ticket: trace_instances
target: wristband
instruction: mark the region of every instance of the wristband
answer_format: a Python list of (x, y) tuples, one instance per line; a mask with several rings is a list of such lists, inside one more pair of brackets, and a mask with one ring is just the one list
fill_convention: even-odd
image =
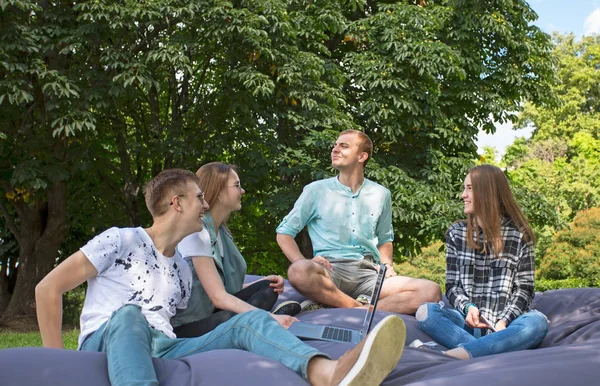
[(472, 303), (467, 303), (464, 308), (464, 314), (466, 315), (468, 314), (468, 310), (471, 306), (472, 307), (478, 308), (476, 304)]

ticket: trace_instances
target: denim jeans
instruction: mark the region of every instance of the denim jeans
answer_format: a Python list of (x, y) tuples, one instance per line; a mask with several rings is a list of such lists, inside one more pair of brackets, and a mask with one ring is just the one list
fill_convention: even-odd
[[(417, 317), (420, 329), (426, 333), (440, 344), (450, 349), (461, 347), (468, 352), (472, 358), (495, 354), (532, 348), (538, 345), (544, 338), (548, 330), (548, 321), (545, 315), (538, 311), (532, 310), (518, 317), (510, 323), (506, 329), (485, 335), (480, 334), (478, 329), (474, 329), (466, 325), (464, 315), (455, 309), (445, 307), (438, 303), (424, 303), (417, 312)], [(426, 316), (422, 317), (423, 311), (426, 311)]]
[(84, 351), (106, 352), (107, 356), (109, 378), (112, 386), (128, 385), (126, 386), (159, 385), (152, 361), (152, 357), (171, 359), (176, 359), (211, 350), (226, 349), (241, 349), (280, 362), (307, 380), (308, 361), (316, 356), (328, 357), (311, 346), (305, 344), (282, 327), (267, 312), (260, 310), (251, 311), (237, 315), (211, 332), (197, 338), (169, 338), (163, 333), (150, 327), (138, 306), (126, 305), (113, 313), (111, 318), (85, 340), (80, 349)]

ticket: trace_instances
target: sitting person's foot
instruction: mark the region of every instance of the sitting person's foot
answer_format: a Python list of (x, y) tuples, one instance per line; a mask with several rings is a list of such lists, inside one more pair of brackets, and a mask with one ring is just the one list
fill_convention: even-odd
[(433, 341), (423, 342), (418, 339), (416, 339), (410, 343), (408, 347), (417, 348), (421, 350), (422, 350), (446, 354), (446, 349), (437, 343)]
[(308, 299), (300, 303), (301, 308), (301, 312), (310, 311), (314, 311), (320, 309), (332, 308), (329, 306), (321, 303)]
[(277, 315), (285, 315), (294, 316), (298, 314), (301, 310), (301, 304), (295, 301), (285, 301), (280, 303), (272, 310), (272, 314)]
[(380, 385), (387, 375), (394, 369), (402, 354), (406, 338), (406, 328), (402, 319), (398, 316), (390, 315), (377, 324), (369, 334), (354, 348), (348, 351), (338, 360), (330, 385), (349, 386), (359, 386)]

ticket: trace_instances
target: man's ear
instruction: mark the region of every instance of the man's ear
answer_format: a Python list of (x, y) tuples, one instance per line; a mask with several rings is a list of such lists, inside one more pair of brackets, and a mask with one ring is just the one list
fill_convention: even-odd
[(176, 211), (181, 211), (180, 199), (179, 195), (173, 195), (171, 199), (171, 201), (169, 205), (173, 207)]
[(362, 152), (359, 156), (359, 162), (365, 163), (367, 160), (369, 156), (367, 152)]

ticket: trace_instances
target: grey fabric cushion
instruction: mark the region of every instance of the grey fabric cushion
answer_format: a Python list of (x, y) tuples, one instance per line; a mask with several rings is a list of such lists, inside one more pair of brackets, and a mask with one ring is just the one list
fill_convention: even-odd
[[(306, 386), (306, 382), (291, 370), (277, 363), (248, 352), (237, 350), (217, 350), (176, 360), (153, 359), (160, 385), (168, 386), (203, 385), (233, 385), (240, 384), (252, 386), (276, 385), (297, 386)], [(0, 385), (5, 386), (37, 386), (41, 385), (56, 386), (110, 386), (106, 366), (106, 356), (102, 353), (80, 352), (76, 351), (39, 348), (0, 349)]]
[[(598, 384), (600, 357), (600, 288), (584, 288), (550, 291), (536, 295), (534, 307), (547, 315), (551, 322), (549, 333), (537, 349), (496, 355), (465, 361), (456, 360), (444, 355), (406, 347), (402, 359), (382, 385), (441, 386), (461, 386), (472, 384), (491, 386), (503, 386), (508, 384), (556, 386), (562, 385), (586, 386)], [(162, 386), (194, 385), (209, 386), (220, 384), (233, 385), (307, 385), (303, 379), (279, 363), (240, 350), (220, 350), (196, 355), (179, 360), (153, 360)], [(0, 382), (3, 386), (42, 385), (74, 386), (78, 385), (109, 386), (105, 354), (38, 348), (0, 349)], [(343, 327), (360, 328), (365, 310), (345, 309), (322, 309), (300, 314), (300, 320), (323, 324), (331, 324)], [(315, 341), (309, 343), (336, 359), (350, 348), (350, 344)], [(407, 326), (407, 343), (417, 338), (423, 341), (432, 340), (419, 329), (413, 316), (401, 315)], [(305, 299), (286, 283), (286, 288), (279, 301)], [(375, 320), (379, 321), (389, 313), (378, 311)], [(247, 282), (257, 278), (248, 277)]]
[(539, 348), (576, 344), (600, 340), (600, 288), (577, 288), (548, 291), (536, 294), (533, 305), (537, 309), (544, 313), (550, 321), (549, 331)]

